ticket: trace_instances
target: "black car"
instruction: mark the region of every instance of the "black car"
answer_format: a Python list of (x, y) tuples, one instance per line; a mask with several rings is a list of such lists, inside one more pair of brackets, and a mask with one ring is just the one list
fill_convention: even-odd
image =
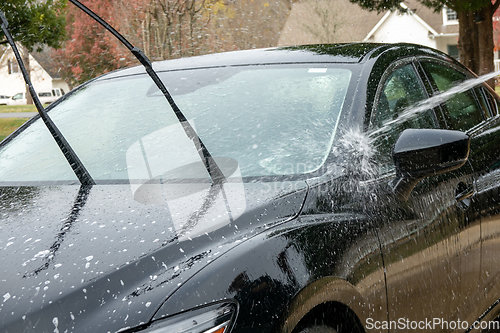
[(0, 332), (190, 332), (195, 333), (310, 332), (479, 331), (498, 324), (500, 289), (500, 120), (497, 94), (478, 81), (446, 99), (440, 93), (476, 77), (453, 59), (435, 50), (410, 44), (341, 44), (288, 47), (233, 52), (154, 63), (154, 67), (187, 120), (181, 122), (157, 87), (139, 66), (104, 75), (75, 89), (47, 108), (48, 114), (93, 180), (82, 182), (74, 164), (70, 165), (38, 115), (0, 143)]

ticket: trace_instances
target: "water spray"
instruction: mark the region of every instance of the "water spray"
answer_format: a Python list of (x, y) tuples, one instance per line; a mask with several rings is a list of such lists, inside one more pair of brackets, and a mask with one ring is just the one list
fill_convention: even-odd
[(436, 94), (429, 98), (421, 101), (412, 106), (407, 107), (399, 114), (398, 118), (384, 122), (382, 127), (368, 132), (368, 136), (373, 137), (390, 131), (393, 126), (404, 122), (418, 114), (434, 108), (445, 102), (456, 94), (462, 93), (490, 79), (500, 75), (500, 71), (496, 71), (476, 78), (467, 80), (455, 86), (444, 92)]

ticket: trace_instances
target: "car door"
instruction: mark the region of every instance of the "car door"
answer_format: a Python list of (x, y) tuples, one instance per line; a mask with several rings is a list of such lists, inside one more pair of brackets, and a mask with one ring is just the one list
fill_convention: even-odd
[(411, 110), (411, 106), (428, 97), (427, 89), (428, 83), (420, 77), (422, 73), (414, 59), (407, 59), (394, 64), (386, 70), (376, 93), (374, 109), (370, 122), (370, 130), (377, 151), (375, 161), (378, 171), (375, 181), (379, 187), (377, 213), (379, 235), (385, 266), (390, 331), (411, 331), (416, 329), (425, 332), (440, 328), (434, 318), (448, 322), (456, 322), (471, 308), (469, 287), (464, 284), (463, 277), (466, 272), (479, 272), (476, 266), (479, 261), (479, 252), (469, 250), (479, 236), (479, 223), (470, 216), (470, 202), (456, 193), (473, 184), (472, 169), (467, 163), (457, 170), (423, 179), (413, 189), (407, 198), (391, 193), (396, 175), (392, 154), (395, 143), (403, 130), (410, 128), (443, 128), (443, 119), (439, 108), (416, 113)]
[(500, 118), (498, 114), (498, 96), (484, 87), (482, 91), (489, 102), (491, 116), (472, 133), (473, 139), (471, 146), (473, 151), (471, 162), (475, 171), (479, 209), (481, 216), (481, 264), (480, 289), (483, 294), (483, 298), (479, 307), (484, 310), (488, 309), (489, 313), (484, 313), (484, 321), (500, 317), (500, 310), (497, 305), (500, 294), (500, 194), (499, 190), (500, 184)]
[[(500, 122), (498, 114), (498, 96), (490, 89), (483, 85), (479, 85), (461, 94), (458, 94), (451, 99), (444, 103), (443, 110), (448, 128), (467, 131), (471, 138), (471, 147), (469, 159), (474, 171), (477, 192), (474, 197), (473, 208), (477, 215), (481, 215), (481, 240), (474, 240), (475, 245), (470, 249), (480, 253), (479, 277), (476, 271), (469, 271), (470, 279), (461, 281), (469, 284), (469, 289), (476, 288), (476, 293), (471, 292), (479, 315), (486, 316), (491, 319), (497, 317), (500, 313), (498, 308), (491, 308), (498, 300), (500, 293), (500, 223), (499, 218), (500, 199), (498, 190), (500, 185)], [(452, 81), (464, 81), (464, 75), (448, 65), (434, 61), (421, 61), (423, 67), (431, 78), (434, 89), (441, 91), (446, 90)], [(468, 264), (470, 268), (477, 265)]]

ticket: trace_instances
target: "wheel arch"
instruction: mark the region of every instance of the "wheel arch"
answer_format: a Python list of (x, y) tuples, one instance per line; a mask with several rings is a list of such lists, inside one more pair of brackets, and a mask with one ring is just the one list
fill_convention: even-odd
[(363, 298), (353, 285), (342, 279), (334, 277), (324, 277), (309, 284), (300, 291), (290, 302), (284, 312), (281, 322), (280, 328), (276, 331), (280, 333), (291, 333), (300, 325), (304, 324), (303, 320), (309, 321), (314, 318), (307, 317), (310, 316), (314, 317), (322, 313), (326, 312), (333, 316), (336, 311), (352, 312), (353, 318), (351, 319), (356, 321), (363, 327), (362, 323), (366, 322), (367, 306)]

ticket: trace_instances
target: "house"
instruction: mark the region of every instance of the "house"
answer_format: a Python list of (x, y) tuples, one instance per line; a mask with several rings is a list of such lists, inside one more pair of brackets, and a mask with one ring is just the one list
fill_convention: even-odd
[[(69, 91), (69, 87), (59, 74), (57, 69), (53, 64), (50, 57), (50, 52), (47, 48), (40, 52), (34, 52), (29, 55), (31, 72), (30, 75), (34, 87), (37, 92), (49, 91), (55, 88), (60, 88), (67, 92)], [(0, 50), (0, 95), (4, 95), (11, 96), (17, 93), (26, 91), (25, 84), (21, 71), (11, 48), (7, 47)]]
[(367, 11), (347, 0), (306, 0), (294, 4), (279, 40), (279, 46), (285, 46), (303, 44), (347, 42), (370, 42), (389, 43), (406, 42), (424, 45), (440, 50), (458, 59), (458, 22), (456, 12), (445, 7), (441, 12), (436, 12), (414, 0), (405, 1), (399, 5), (408, 11), (403, 14), (396, 11), (389, 11), (381, 13)]

